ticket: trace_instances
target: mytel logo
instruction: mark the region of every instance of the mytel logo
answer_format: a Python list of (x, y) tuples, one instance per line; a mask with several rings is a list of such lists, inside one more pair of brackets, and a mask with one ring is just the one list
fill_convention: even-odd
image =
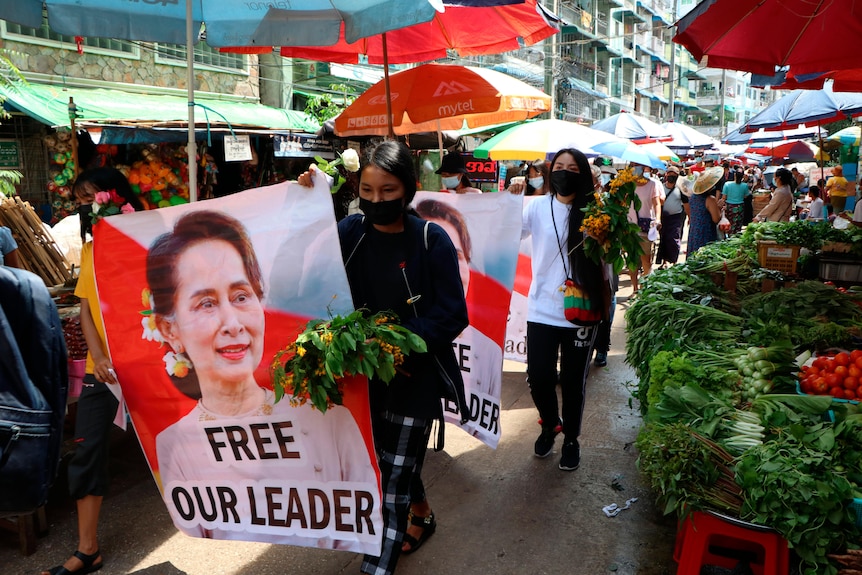
[(435, 97), (457, 94), (471, 91), (471, 89), (457, 81), (446, 82), (444, 81), (439, 84), (433, 95)]
[[(386, 95), (382, 94), (369, 98), (368, 103), (370, 105), (375, 105), (373, 106), (381, 105), (385, 105), (387, 101)], [(391, 101), (395, 101), (399, 97), (399, 93), (395, 92), (391, 92)]]

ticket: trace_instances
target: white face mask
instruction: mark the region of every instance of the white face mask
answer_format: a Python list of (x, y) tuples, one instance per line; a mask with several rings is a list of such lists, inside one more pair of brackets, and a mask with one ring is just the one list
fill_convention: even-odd
[(533, 188), (537, 190), (542, 189), (544, 182), (543, 176), (539, 176), (537, 177), (528, 179), (528, 184)]
[(443, 177), (442, 176), (441, 180), (443, 187), (447, 189), (455, 189), (460, 182), (460, 176), (456, 175), (457, 176)]

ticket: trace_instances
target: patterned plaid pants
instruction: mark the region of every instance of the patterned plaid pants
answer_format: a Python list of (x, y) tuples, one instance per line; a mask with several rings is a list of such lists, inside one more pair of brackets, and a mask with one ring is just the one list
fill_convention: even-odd
[(411, 493), (422, 493), (420, 475), (431, 430), (432, 419), (411, 418), (386, 412), (373, 415), (374, 436), (380, 470), (383, 496), (383, 545), (380, 557), (365, 555), (360, 571), (369, 575), (391, 575), (394, 571), (401, 552), (401, 547), (407, 527), (407, 515), (411, 500)]

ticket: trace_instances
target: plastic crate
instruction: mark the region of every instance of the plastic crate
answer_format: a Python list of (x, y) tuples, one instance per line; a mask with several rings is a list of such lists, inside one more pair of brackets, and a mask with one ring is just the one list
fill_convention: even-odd
[(796, 272), (800, 248), (798, 245), (783, 245), (773, 241), (762, 240), (757, 242), (759, 265), (764, 268), (792, 274)]
[(854, 510), (856, 518), (856, 527), (862, 527), (862, 499), (858, 498), (854, 498), (850, 504), (851, 508)]

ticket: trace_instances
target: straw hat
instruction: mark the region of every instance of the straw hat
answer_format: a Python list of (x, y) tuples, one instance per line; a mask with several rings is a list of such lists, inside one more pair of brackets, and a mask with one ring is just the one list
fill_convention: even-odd
[(698, 195), (706, 192), (713, 188), (724, 175), (724, 169), (719, 166), (706, 169), (698, 176), (694, 183), (693, 193)]

